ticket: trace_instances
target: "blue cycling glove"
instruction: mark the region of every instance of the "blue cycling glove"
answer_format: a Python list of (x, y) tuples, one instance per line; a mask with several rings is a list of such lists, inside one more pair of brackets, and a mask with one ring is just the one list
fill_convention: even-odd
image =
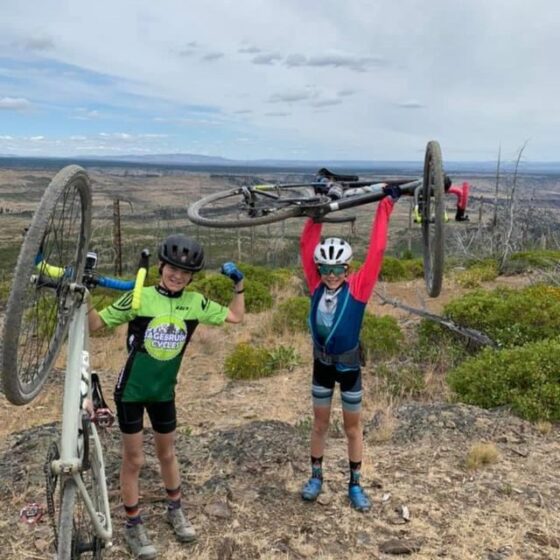
[(227, 262), (222, 265), (220, 270), (222, 274), (223, 274), (232, 280), (236, 284), (243, 280), (244, 275), (237, 267), (234, 262)]
[(395, 201), (398, 200), (402, 193), (400, 187), (397, 185), (385, 185), (382, 189), (385, 195), (390, 196), (394, 202)]

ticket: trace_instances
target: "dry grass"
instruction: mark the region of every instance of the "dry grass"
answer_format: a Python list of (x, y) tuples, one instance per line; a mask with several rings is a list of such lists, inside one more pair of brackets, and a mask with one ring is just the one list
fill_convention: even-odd
[(483, 466), (496, 463), (500, 459), (500, 454), (495, 444), (484, 442), (478, 442), (471, 447), (466, 458), (466, 465), (469, 470), (476, 470)]

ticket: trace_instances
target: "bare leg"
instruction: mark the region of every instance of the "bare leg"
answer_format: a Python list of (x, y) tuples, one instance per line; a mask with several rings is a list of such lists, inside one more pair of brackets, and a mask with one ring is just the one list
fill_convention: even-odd
[(161, 475), (166, 489), (171, 490), (180, 487), (180, 476), (177, 458), (176, 459), (175, 447), (176, 431), (173, 432), (162, 434), (155, 432), (154, 437), (156, 452), (159, 462), (161, 471)]
[(353, 462), (361, 462), (363, 453), (363, 434), (361, 422), (361, 412), (351, 412), (343, 410), (343, 417), (344, 427), (347, 439), (349, 460)]
[(122, 460), (120, 472), (120, 483), (121, 499), (126, 506), (132, 506), (137, 504), (139, 500), (139, 473), (144, 463), (143, 440), (143, 433), (139, 432), (134, 434), (122, 434)]
[(325, 447), (327, 433), (329, 426), (331, 407), (329, 406), (314, 406), (313, 409), (314, 417), (311, 438), (311, 456), (319, 458), (323, 456)]

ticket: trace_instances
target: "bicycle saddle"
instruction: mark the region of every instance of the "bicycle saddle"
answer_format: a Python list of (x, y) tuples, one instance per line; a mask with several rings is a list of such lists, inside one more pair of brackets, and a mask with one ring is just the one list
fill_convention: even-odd
[(338, 182), (355, 182), (359, 180), (359, 177), (354, 175), (350, 175), (336, 174), (332, 172), (325, 168), (321, 168), (316, 174), (316, 176), (321, 178), (325, 178), (331, 181)]

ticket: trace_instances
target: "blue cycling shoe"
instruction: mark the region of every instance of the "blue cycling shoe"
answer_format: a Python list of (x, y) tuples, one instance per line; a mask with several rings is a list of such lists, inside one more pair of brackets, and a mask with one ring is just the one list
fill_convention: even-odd
[(363, 489), (360, 485), (353, 485), (349, 487), (348, 492), (348, 496), (350, 500), (351, 504), (357, 511), (366, 512), (370, 510), (371, 506), (371, 502), (369, 498)]
[(322, 480), (318, 478), (312, 477), (307, 482), (303, 487), (301, 495), (303, 500), (310, 501), (315, 501), (321, 492), (322, 488)]

